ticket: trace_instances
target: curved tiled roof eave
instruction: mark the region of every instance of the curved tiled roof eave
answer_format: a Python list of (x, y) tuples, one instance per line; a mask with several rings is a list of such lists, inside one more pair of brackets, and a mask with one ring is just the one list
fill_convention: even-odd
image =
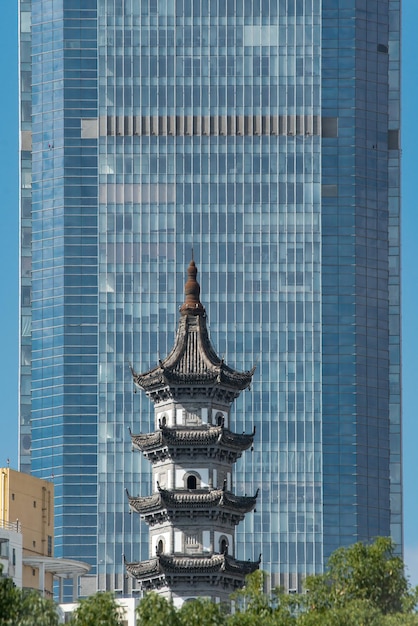
[(133, 511), (143, 514), (161, 509), (163, 504), (162, 499), (160, 493), (150, 495), (152, 496), (137, 497), (131, 496), (127, 491), (127, 495), (130, 509)]
[(161, 572), (159, 557), (155, 557), (155, 558), (140, 562), (127, 562), (124, 557), (125, 567), (128, 573), (136, 578), (148, 577), (153, 575), (160, 574)]
[(223, 390), (232, 394), (233, 397), (237, 397), (240, 392), (250, 387), (255, 368), (247, 372), (239, 372), (228, 368), (220, 367), (217, 369), (211, 369), (196, 371), (189, 371), (179, 368), (168, 369), (164, 370), (159, 367), (147, 374), (141, 375), (133, 372), (133, 377), (135, 385), (148, 394), (159, 391), (174, 385), (189, 385), (198, 388), (210, 386), (214, 392)]
[(148, 434), (140, 435), (135, 435), (130, 431), (132, 445), (142, 451), (150, 451), (158, 449), (162, 447), (177, 446), (187, 446), (192, 445), (197, 447), (211, 445), (217, 445), (234, 450), (243, 451), (249, 448), (253, 443), (255, 434), (255, 430), (250, 434), (238, 434), (231, 431), (223, 426), (206, 426), (202, 425), (198, 427), (163, 427), (159, 430)]
[(125, 565), (127, 572), (138, 580), (145, 580), (157, 576), (161, 576), (165, 574), (180, 575), (183, 573), (193, 573), (197, 575), (207, 573), (225, 572), (234, 577), (238, 577), (242, 579), (248, 574), (253, 572), (258, 569), (261, 561), (261, 554), (258, 561), (254, 562), (248, 561), (239, 561), (225, 554), (213, 554), (209, 556), (202, 556), (194, 557), (181, 555), (177, 556), (161, 555), (143, 562), (129, 563), (125, 561)]
[(220, 507), (233, 513), (247, 513), (255, 508), (258, 492), (253, 497), (239, 496), (221, 489), (215, 489), (202, 491), (198, 490), (189, 491), (173, 490), (173, 491), (160, 488), (158, 493), (143, 497), (133, 497), (127, 492), (130, 509), (143, 515), (151, 513), (163, 512), (170, 508), (176, 510), (189, 510), (211, 507)]

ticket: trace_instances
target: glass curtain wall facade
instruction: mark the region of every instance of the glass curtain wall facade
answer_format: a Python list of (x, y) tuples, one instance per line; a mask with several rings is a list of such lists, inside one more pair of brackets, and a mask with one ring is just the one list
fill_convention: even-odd
[(80, 132), (80, 125), (97, 119), (97, 14), (95, 0), (54, 2), (50, 0), (20, 3), (21, 121), (21, 355), (20, 469), (55, 482), (55, 555), (95, 563), (97, 548), (97, 388), (98, 328), (97, 141)]
[(257, 511), (240, 525), (237, 535), (237, 556), (251, 561), (262, 552), (262, 568), (272, 574), (272, 583), (296, 589), (304, 575), (322, 570), (328, 554), (339, 546), (389, 533), (402, 546), (400, 394), (399, 223), (399, 0), (178, 0), (21, 0), (21, 414), (21, 468), (55, 481), (57, 555), (91, 561), (98, 576), (97, 588), (128, 591), (121, 555), (131, 560), (148, 559), (147, 529), (129, 514), (123, 489), (139, 483), (151, 490), (149, 467), (131, 452), (127, 426), (148, 433), (152, 428), (152, 408), (142, 394), (134, 395), (129, 363), (142, 372), (171, 350), (192, 245), (215, 348), (238, 370), (258, 364), (252, 387), (235, 407), (235, 431), (257, 429), (257, 447), (236, 468), (237, 494), (260, 492)]

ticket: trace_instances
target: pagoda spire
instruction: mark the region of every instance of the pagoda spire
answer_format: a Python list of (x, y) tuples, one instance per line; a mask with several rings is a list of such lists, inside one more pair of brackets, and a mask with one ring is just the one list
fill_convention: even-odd
[(200, 301), (200, 286), (197, 280), (197, 272), (198, 272), (192, 253), (192, 258), (189, 264), (187, 272), (188, 272), (188, 278), (184, 288), (185, 300), (183, 304), (180, 308), (181, 315), (201, 315), (205, 314), (205, 309)]

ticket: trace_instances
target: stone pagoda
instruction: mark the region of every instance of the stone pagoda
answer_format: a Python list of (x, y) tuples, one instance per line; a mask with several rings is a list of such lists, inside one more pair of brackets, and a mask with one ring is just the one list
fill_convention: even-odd
[(226, 601), (233, 590), (243, 585), (245, 576), (258, 568), (261, 563), (235, 560), (235, 526), (256, 506), (257, 493), (252, 497), (241, 497), (233, 493), (232, 466), (245, 450), (252, 446), (255, 432), (248, 434), (235, 434), (229, 427), (231, 405), (241, 392), (250, 386), (254, 370), (242, 373), (230, 368), (217, 355), (209, 339), (205, 309), (201, 304), (196, 264), (192, 259), (188, 269), (188, 278), (185, 288), (185, 302), (180, 308), (180, 319), (174, 347), (168, 356), (153, 369), (143, 374), (132, 371), (134, 382), (154, 403), (155, 432), (148, 434), (131, 434), (133, 448), (140, 451), (152, 463), (153, 481), (153, 495), (142, 497), (128, 496), (130, 509), (138, 513), (150, 528), (150, 558), (146, 562), (126, 563), (127, 573), (137, 579), (143, 591), (154, 590), (180, 606), (186, 600), (200, 596), (209, 597), (217, 601)]

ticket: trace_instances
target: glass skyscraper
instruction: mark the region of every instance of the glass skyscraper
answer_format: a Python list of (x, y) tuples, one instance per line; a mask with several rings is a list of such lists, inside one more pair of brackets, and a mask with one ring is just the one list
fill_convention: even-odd
[(149, 465), (132, 453), (128, 425), (138, 432), (152, 431), (152, 407), (142, 394), (134, 395), (129, 363), (142, 372), (167, 354), (173, 343), (187, 266), (193, 246), (213, 344), (231, 365), (243, 371), (258, 363), (252, 387), (237, 404), (232, 424), (237, 432), (258, 430), (254, 451), (239, 462), (236, 472), (237, 494), (260, 492), (256, 513), (248, 516), (237, 532), (237, 558), (254, 560), (262, 552), (262, 568), (272, 574), (272, 583), (295, 589), (306, 574), (321, 571), (330, 553), (339, 546), (389, 533), (402, 549), (399, 230), (400, 210), (400, 0), (137, 0), (20, 0), (21, 313), (20, 380), (20, 468), (42, 478), (53, 478), (55, 485), (56, 555), (91, 562), (99, 589), (126, 589), (122, 554), (132, 561), (148, 558), (147, 528), (129, 514), (124, 489), (142, 484), (141, 494), (151, 493)]

